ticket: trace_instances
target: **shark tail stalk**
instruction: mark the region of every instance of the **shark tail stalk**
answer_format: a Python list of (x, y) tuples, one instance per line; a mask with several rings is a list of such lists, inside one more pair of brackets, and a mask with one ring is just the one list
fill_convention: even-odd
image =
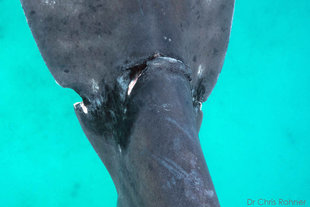
[(42, 55), (49, 69), (59, 85), (73, 89), (81, 96), (83, 101), (74, 105), (75, 112), (86, 136), (111, 175), (118, 194), (118, 207), (216, 207), (220, 206), (201, 148), (198, 135), (202, 119), (201, 105), (212, 91), (222, 67), (228, 43), (234, 5), (234, 0), (205, 1), (201, 0), (194, 1), (188, 0), (137, 1), (131, 0), (123, 1), (119, 0), (110, 2), (103, 0), (91, 1), (83, 0), (73, 1), (51, 0), (21, 0), (29, 25)]
[[(158, 57), (147, 62), (130, 94), (126, 93), (126, 98), (122, 100), (122, 94), (127, 91), (105, 95), (110, 98), (98, 107), (91, 106), (97, 102), (91, 100), (89, 105), (84, 106), (80, 104), (75, 107), (76, 112), (85, 133), (96, 151), (109, 170), (116, 186), (119, 197), (118, 206), (123, 207), (146, 206), (150, 207), (163, 206), (193, 207), (202, 206), (220, 206), (206, 165), (200, 145), (198, 135), (199, 130), (197, 126), (202, 112), (194, 105), (192, 92), (190, 71), (181, 61), (165, 57)], [(85, 114), (84, 107), (89, 108)], [(109, 123), (114, 123), (112, 127)], [(110, 103), (119, 103), (114, 105)]]

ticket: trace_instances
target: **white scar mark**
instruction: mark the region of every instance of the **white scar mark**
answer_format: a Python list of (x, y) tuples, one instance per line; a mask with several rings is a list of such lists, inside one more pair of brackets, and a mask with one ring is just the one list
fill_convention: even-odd
[(78, 105), (80, 105), (84, 113), (87, 114), (88, 113), (88, 109), (87, 108), (84, 104), (83, 102), (78, 102), (74, 104), (74, 108), (76, 109)]
[(173, 63), (182, 62), (174, 58), (166, 57), (162, 57), (160, 58), (168, 61), (171, 63)]
[(201, 63), (198, 67), (198, 76), (201, 76), (202, 72), (203, 69)]
[(91, 79), (91, 85), (93, 92), (96, 92), (94, 93), (98, 92), (99, 88), (99, 86), (97, 82), (93, 79)]
[(132, 80), (131, 81), (128, 87), (127, 95), (129, 96), (131, 93), (134, 87), (138, 80), (138, 79), (141, 75), (141, 72), (138, 76), (137, 74), (136, 77)]
[(166, 117), (165, 120), (166, 120), (170, 123), (175, 126), (182, 132), (184, 132), (182, 133), (186, 135), (186, 137), (188, 137), (190, 139), (194, 138), (193, 137), (188, 131), (184, 130), (185, 129), (181, 126), (174, 120), (169, 117)]

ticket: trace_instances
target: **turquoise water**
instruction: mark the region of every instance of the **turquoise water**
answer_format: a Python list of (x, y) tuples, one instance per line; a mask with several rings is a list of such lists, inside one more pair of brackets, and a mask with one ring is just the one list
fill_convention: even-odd
[[(247, 199), (300, 199), (307, 200), (305, 206), (310, 206), (310, 69), (309, 65), (310, 55), (309, 49), (310, 15), (310, 0), (261, 0), (257, 1), (237, 0), (230, 44), (222, 73), (213, 92), (203, 107), (204, 117), (200, 139), (219, 199), (223, 207), (238, 207), (247, 206)], [(44, 64), (28, 27), (18, 0), (0, 0), (0, 110), (0, 207), (77, 207), (81, 206), (96, 207), (115, 207), (117, 196), (112, 182), (106, 170), (85, 137), (75, 116), (72, 104), (81, 100), (72, 90), (62, 88), (58, 86)]]

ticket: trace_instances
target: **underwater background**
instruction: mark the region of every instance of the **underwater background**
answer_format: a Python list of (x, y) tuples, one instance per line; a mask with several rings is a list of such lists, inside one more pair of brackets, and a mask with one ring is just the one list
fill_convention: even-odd
[[(310, 206), (310, 43), (310, 0), (262, 0), (256, 1), (236, 0), (231, 37), (225, 63), (217, 84), (208, 100), (203, 106), (204, 118), (200, 133), (200, 139), (207, 163), (222, 207), (240, 207), (247, 206), (247, 199), (291, 199), (306, 200), (306, 206)], [(116, 207), (117, 195), (111, 178), (82, 131), (73, 109), (73, 104), (82, 100), (73, 90), (64, 89), (57, 85), (45, 65), (29, 29), (20, 4), (19, 0), (0, 0), (0, 165), (0, 207)]]

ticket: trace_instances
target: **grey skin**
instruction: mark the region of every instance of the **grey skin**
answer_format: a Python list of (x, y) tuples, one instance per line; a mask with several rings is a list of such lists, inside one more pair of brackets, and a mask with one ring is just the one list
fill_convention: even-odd
[(201, 148), (198, 135), (202, 118), (201, 105), (212, 91), (222, 67), (228, 43), (235, 0), (117, 0), (113, 1), (99, 0), (21, 0), (29, 25), (42, 55), (49, 69), (60, 86), (72, 88), (82, 97), (83, 101), (74, 105), (75, 111), (85, 134), (110, 173), (117, 190), (119, 207), (217, 207), (219, 204)]

